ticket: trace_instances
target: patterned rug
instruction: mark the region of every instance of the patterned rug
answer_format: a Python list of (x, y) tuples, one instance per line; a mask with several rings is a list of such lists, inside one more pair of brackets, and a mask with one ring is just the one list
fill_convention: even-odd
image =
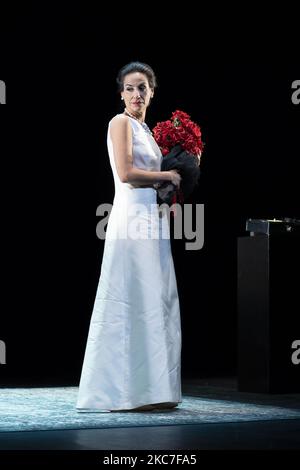
[(300, 410), (278, 406), (260, 405), (235, 401), (219, 400), (183, 395), (183, 400), (178, 407), (172, 410), (160, 410), (145, 412), (125, 412), (103, 413), (91, 412), (85, 413), (77, 411), (75, 407), (77, 398), (78, 387), (49, 387), (47, 388), (0, 388), (0, 432), (15, 431), (54, 430), (125, 427), (142, 426), (178, 425), (189, 424), (215, 423), (291, 419), (300, 419)]

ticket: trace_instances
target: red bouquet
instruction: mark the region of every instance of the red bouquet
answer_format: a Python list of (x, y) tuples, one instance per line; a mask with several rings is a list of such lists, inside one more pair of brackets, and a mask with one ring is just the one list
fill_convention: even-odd
[(158, 198), (159, 202), (165, 202), (171, 205), (179, 199), (181, 203), (194, 189), (198, 182), (200, 174), (199, 164), (204, 145), (201, 138), (201, 130), (199, 126), (191, 121), (190, 117), (187, 113), (178, 110), (172, 113), (171, 119), (166, 121), (157, 123), (153, 130), (154, 137), (161, 150), (163, 157), (161, 167), (161, 171), (167, 171), (176, 168), (181, 175), (181, 180), (180, 189), (176, 189), (173, 185), (168, 182), (163, 184), (158, 187)]
[(178, 110), (172, 113), (171, 119), (166, 121), (157, 123), (153, 130), (154, 137), (161, 150), (163, 155), (167, 155), (175, 145), (180, 144), (184, 150), (196, 156), (202, 153), (204, 145), (201, 139), (201, 130), (199, 126), (190, 120), (190, 116), (184, 112)]

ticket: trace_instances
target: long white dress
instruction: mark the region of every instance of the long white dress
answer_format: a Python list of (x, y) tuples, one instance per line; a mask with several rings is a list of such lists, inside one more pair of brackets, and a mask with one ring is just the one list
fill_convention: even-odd
[[(181, 331), (180, 310), (176, 278), (171, 250), (169, 222), (166, 213), (160, 212), (156, 200), (156, 191), (153, 187), (144, 188), (121, 182), (116, 170), (109, 123), (107, 140), (108, 150), (115, 186), (115, 194), (108, 222), (99, 282), (92, 314), (81, 375), (77, 405), (78, 411), (90, 410), (105, 411), (128, 409), (150, 404), (165, 402), (181, 402)], [(162, 157), (158, 146), (153, 138), (137, 120), (129, 118), (132, 126), (133, 144), (133, 165), (144, 170), (159, 171)]]

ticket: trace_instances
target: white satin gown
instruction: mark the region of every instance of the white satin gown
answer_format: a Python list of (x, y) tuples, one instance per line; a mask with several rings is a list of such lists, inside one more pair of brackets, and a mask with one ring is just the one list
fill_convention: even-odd
[[(109, 123), (107, 141), (109, 157), (115, 184), (115, 192), (112, 209), (108, 221), (99, 282), (93, 309), (81, 375), (76, 408), (80, 411), (91, 410), (104, 412), (121, 409), (129, 409), (150, 404), (166, 402), (181, 402), (181, 331), (180, 310), (176, 278), (171, 250), (169, 222), (166, 213), (159, 212), (156, 197), (156, 191), (153, 187), (144, 188), (121, 182), (116, 170)], [(129, 118), (132, 126), (133, 144), (133, 165), (144, 170), (159, 171), (162, 157), (160, 150), (151, 134), (147, 132), (140, 123), (133, 118)]]

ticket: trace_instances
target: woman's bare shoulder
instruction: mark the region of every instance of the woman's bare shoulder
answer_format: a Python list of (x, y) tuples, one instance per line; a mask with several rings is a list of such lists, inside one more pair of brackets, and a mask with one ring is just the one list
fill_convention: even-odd
[(123, 114), (116, 114), (110, 121), (110, 125), (116, 126), (114, 125), (124, 125), (128, 123), (129, 121), (129, 117)]

